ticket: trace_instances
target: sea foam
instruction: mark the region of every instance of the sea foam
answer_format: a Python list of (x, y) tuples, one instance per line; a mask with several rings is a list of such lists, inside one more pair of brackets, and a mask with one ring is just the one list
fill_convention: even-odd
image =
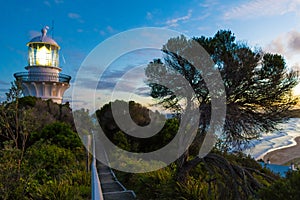
[(279, 129), (280, 130), (270, 133), (264, 133), (260, 139), (254, 140), (252, 142), (251, 147), (244, 151), (246, 154), (250, 154), (254, 159), (263, 159), (264, 155), (268, 154), (267, 153), (275, 150), (284, 148), (296, 145), (295, 138), (300, 136), (300, 118), (291, 118), (286, 122), (278, 125)]

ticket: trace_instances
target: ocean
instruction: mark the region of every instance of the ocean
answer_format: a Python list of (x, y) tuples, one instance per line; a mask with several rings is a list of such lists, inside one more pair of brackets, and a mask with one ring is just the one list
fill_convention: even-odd
[(262, 159), (267, 153), (275, 150), (292, 146), (296, 145), (295, 138), (300, 136), (300, 118), (292, 118), (287, 121), (287, 122), (279, 124), (278, 127), (281, 128), (277, 131), (270, 133), (264, 133), (260, 139), (254, 140), (251, 142), (252, 144), (250, 148), (244, 151), (246, 154), (250, 154), (254, 159)]

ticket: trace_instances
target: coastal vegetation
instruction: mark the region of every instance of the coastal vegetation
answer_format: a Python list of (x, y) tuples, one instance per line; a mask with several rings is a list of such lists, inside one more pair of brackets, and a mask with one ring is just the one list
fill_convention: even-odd
[[(193, 167), (184, 181), (178, 180), (178, 173), (180, 173), (179, 163), (175, 161), (165, 168), (152, 172), (142, 173), (128, 173), (116, 171), (117, 177), (127, 189), (134, 190), (138, 199), (220, 199), (236, 199), (236, 194), (241, 199), (268, 199), (267, 196), (273, 195), (270, 191), (279, 182), (285, 182), (291, 178), (295, 172), (285, 178), (283, 178), (262, 166), (250, 156), (246, 155), (239, 151), (232, 153), (222, 150), (217, 145), (210, 154), (203, 158), (201, 162)], [(96, 112), (99, 120), (109, 121), (111, 123), (103, 123), (102, 127), (107, 135), (115, 145), (125, 150), (133, 152), (148, 152), (160, 148), (163, 141), (168, 141), (176, 135), (179, 125), (179, 121), (176, 117), (167, 120), (163, 129), (158, 134), (146, 139), (132, 137), (119, 129), (111, 114), (111, 105), (115, 103), (121, 103), (129, 105), (133, 120), (138, 124), (146, 124), (150, 122), (148, 117), (147, 110), (151, 113), (152, 111), (135, 102), (126, 102), (117, 100), (106, 105)], [(192, 160), (198, 155), (199, 147), (197, 144), (197, 138), (189, 149), (190, 152), (188, 160)], [(118, 157), (118, 160), (124, 165), (129, 165), (134, 168), (137, 160), (127, 157)], [(295, 189), (289, 191), (292, 195), (296, 195)], [(298, 188), (292, 184), (286, 187)], [(109, 124), (106, 128), (103, 127)]]
[[(162, 49), (165, 57), (154, 59), (145, 70), (147, 82), (151, 89), (151, 96), (156, 99), (159, 104), (169, 111), (173, 111), (178, 118), (170, 123), (176, 123), (171, 127), (177, 127), (181, 116), (192, 109), (192, 102), (197, 100), (200, 117), (196, 138), (192, 144), (180, 158), (169, 166), (158, 171), (144, 174), (129, 174), (118, 172), (127, 188), (135, 190), (140, 199), (264, 199), (268, 189), (264, 190), (262, 188), (272, 188), (273, 183), (282, 179), (263, 168), (255, 161), (241, 152), (251, 140), (259, 138), (263, 132), (271, 132), (277, 129), (277, 124), (283, 122), (292, 116), (291, 110), (297, 103), (298, 99), (292, 95), (292, 90), (298, 83), (298, 74), (287, 67), (283, 57), (277, 54), (267, 53), (258, 48), (251, 48), (247, 44), (236, 41), (234, 34), (230, 31), (220, 30), (212, 37), (201, 37), (188, 39), (183, 36), (169, 39)], [(226, 96), (226, 111), (225, 122), (218, 142), (214, 149), (203, 158), (198, 156), (199, 149), (208, 131), (210, 124), (212, 109), (219, 109), (212, 106), (212, 94)], [(193, 50), (197, 44), (202, 46), (208, 53), (215, 64), (215, 69), (219, 71), (223, 81), (225, 93), (217, 88), (210, 92), (203, 76), (203, 70), (192, 65), (204, 55), (197, 54)], [(134, 152), (145, 151), (137, 147), (144, 147), (142, 139), (140, 144), (133, 138), (114, 126), (119, 138), (114, 138), (114, 143)], [(170, 86), (176, 82), (177, 73), (184, 77), (195, 92), (193, 95), (179, 91), (186, 91), (183, 85), (177, 85), (173, 89), (160, 84), (167, 80)], [(110, 104), (106, 105), (106, 109), (102, 109), (97, 113), (110, 112)], [(157, 144), (147, 143), (147, 148), (151, 148), (151, 144), (155, 150)], [(126, 162), (130, 163), (135, 162), (129, 158), (121, 158)], [(101, 124), (101, 115), (97, 115), (99, 121)], [(162, 133), (160, 141), (165, 141)], [(110, 129), (105, 133), (110, 136)], [(181, 106), (183, 101), (185, 106)], [(185, 56), (191, 59), (187, 60)]]
[[(254, 49), (243, 43), (236, 41), (234, 34), (230, 31), (220, 30), (212, 37), (203, 37), (188, 39), (183, 36), (170, 39), (163, 47), (164, 57), (152, 60), (145, 70), (152, 97), (156, 99), (158, 104), (174, 114), (172, 118), (167, 119), (162, 129), (154, 136), (147, 138), (141, 138), (130, 136), (117, 125), (112, 114), (112, 104), (128, 106), (131, 118), (138, 126), (146, 126), (151, 122), (150, 117), (163, 118), (164, 116), (158, 112), (153, 111), (134, 101), (127, 102), (120, 100), (108, 103), (94, 113), (95, 121), (89, 118), (88, 111), (82, 110), (77, 111), (77, 115), (84, 115), (87, 120), (81, 122), (89, 128), (97, 120), (108, 138), (118, 147), (131, 152), (150, 152), (161, 148), (170, 142), (176, 135), (181, 122), (181, 116), (192, 110), (190, 102), (196, 100), (200, 116), (199, 124), (197, 124), (196, 136), (192, 143), (180, 158), (164, 168), (153, 172), (134, 174), (116, 171), (118, 178), (127, 188), (135, 191), (138, 199), (299, 199), (299, 172), (292, 172), (283, 178), (263, 167), (252, 158), (241, 152), (252, 139), (258, 139), (263, 132), (271, 132), (277, 129), (277, 124), (293, 116), (290, 111), (298, 99), (292, 96), (292, 89), (299, 82), (297, 73), (287, 68), (284, 59), (281, 55), (266, 53), (259, 49)], [(20, 82), (15, 82), (7, 94), (7, 100), (0, 104), (0, 199), (91, 199), (90, 184), (91, 178), (86, 165), (86, 151), (76, 131), (71, 108), (68, 103), (62, 105), (32, 97), (22, 97)], [(199, 151), (210, 126), (212, 108), (212, 96), (203, 77), (202, 71), (195, 67), (192, 62), (180, 56), (191, 53), (195, 44), (201, 45), (208, 53), (224, 82), (224, 92), (214, 90), (213, 94), (225, 95), (226, 110), (225, 121), (221, 136), (212, 150), (204, 157), (199, 157)], [(181, 74), (189, 83), (195, 92), (193, 96), (182, 93), (178, 96), (169, 88), (159, 84), (162, 78), (169, 81), (171, 85), (175, 80), (166, 78), (174, 77), (174, 73)], [(137, 161), (129, 157), (118, 157), (122, 164), (134, 167)], [(175, 88), (179, 91), (184, 89), (180, 85)], [(196, 59), (202, 55), (191, 54)], [(85, 130), (88, 135), (90, 130)], [(182, 102), (186, 103), (183, 107)]]
[(21, 89), (19, 83), (17, 82), (12, 85), (10, 90), (7, 94), (7, 101), (0, 103), (0, 199), (6, 200), (15, 199), (55, 199), (59, 200), (68, 199), (91, 199), (90, 184), (90, 174), (86, 170), (85, 160), (86, 156), (85, 150), (75, 129), (71, 110), (68, 104), (60, 105), (54, 103), (50, 100), (46, 101), (33, 97), (21, 97)]

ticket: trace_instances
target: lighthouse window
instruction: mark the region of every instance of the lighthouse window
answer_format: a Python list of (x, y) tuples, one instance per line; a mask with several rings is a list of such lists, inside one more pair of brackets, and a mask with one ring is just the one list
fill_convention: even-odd
[(28, 63), (30, 66), (35, 65), (35, 55), (34, 48), (30, 47), (28, 47)]
[(36, 57), (36, 61), (37, 65), (47, 66), (51, 66), (51, 51), (45, 46), (41, 46), (41, 47), (37, 49)]
[(58, 67), (59, 65), (59, 57), (58, 52), (59, 48), (50, 44), (42, 43), (32, 43), (28, 45), (28, 62), (29, 66), (51, 66)]
[(57, 96), (57, 91), (55, 90), (52, 91), (52, 96)]

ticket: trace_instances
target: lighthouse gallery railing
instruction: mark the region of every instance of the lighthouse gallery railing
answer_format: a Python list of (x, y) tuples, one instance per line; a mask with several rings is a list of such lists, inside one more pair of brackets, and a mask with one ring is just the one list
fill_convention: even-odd
[(72, 77), (65, 74), (57, 73), (39, 72), (29, 72), (31, 73), (25, 72), (17, 72), (19, 73), (15, 73), (14, 76), (17, 80), (26, 81), (24, 82), (37, 81), (43, 81), (56, 82), (65, 83), (69, 83)]

